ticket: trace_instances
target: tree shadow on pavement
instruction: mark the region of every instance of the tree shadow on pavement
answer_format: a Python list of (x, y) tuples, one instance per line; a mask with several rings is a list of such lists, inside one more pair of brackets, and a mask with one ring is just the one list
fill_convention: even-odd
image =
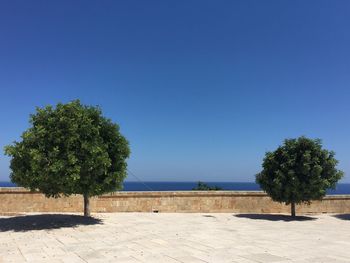
[(57, 214), (42, 214), (38, 215), (29, 215), (9, 217), (0, 217), (0, 232), (10, 231), (21, 232), (36, 230), (46, 230), (63, 228), (68, 227), (75, 227), (81, 225), (91, 225), (102, 224), (102, 220), (97, 218), (80, 216), (79, 215)]
[(296, 221), (307, 221), (316, 220), (317, 218), (305, 216), (299, 216), (293, 217), (289, 215), (271, 214), (237, 214), (233, 216), (240, 218), (244, 218), (256, 220), (278, 221), (283, 221), (287, 222)]
[(336, 214), (338, 215), (334, 215), (332, 216), (338, 219), (345, 220), (350, 220), (350, 214)]

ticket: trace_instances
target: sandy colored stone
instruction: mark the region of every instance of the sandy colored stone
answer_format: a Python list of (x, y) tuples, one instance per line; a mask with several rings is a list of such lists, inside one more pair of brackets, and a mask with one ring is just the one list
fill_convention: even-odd
[(224, 213), (105, 213), (93, 215), (97, 218), (85, 221), (80, 215), (58, 214), (27, 214), (23, 216), (0, 217), (0, 262), (160, 262), (223, 262), (241, 262), (245, 263), (268, 262), (304, 263), (309, 262), (350, 262), (350, 217), (334, 215), (317, 215), (300, 217), (296, 220), (290, 220), (290, 216), (282, 215), (242, 214)]
[[(224, 213), (289, 213), (290, 207), (273, 201), (265, 194), (261, 192), (249, 191), (180, 191), (166, 192), (117, 192), (96, 197), (91, 199), (91, 208), (93, 212), (151, 212), (155, 211), (162, 212), (179, 212), (194, 213), (201, 212)], [(0, 188), (0, 215), (10, 215), (28, 212), (81, 212), (83, 208), (83, 197), (76, 195), (59, 198), (46, 198), (43, 194), (36, 192), (30, 192), (22, 188)], [(297, 213), (346, 213), (350, 214), (350, 195), (335, 195), (333, 196), (327, 196), (321, 201), (315, 201), (308, 205), (306, 204), (297, 206)]]

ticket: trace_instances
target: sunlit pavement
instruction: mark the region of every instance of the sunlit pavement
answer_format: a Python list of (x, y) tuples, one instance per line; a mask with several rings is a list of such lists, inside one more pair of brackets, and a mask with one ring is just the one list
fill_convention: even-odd
[(0, 216), (0, 262), (220, 262), (300, 262), (350, 262), (350, 215), (314, 215), (291, 220), (289, 216), (271, 215), (200, 214), (162, 213), (113, 213), (109, 214), (94, 214), (94, 219), (86, 220), (80, 216), (67, 214), (51, 215), (28, 214), (9, 217)]

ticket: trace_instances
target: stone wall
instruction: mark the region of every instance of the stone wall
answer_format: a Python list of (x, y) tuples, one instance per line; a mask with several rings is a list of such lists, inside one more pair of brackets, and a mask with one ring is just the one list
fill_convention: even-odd
[[(261, 192), (241, 191), (171, 191), (167, 192), (117, 192), (96, 197), (91, 199), (91, 206), (92, 212), (197, 212), (219, 212), (242, 213), (289, 213), (290, 209), (289, 206), (274, 202), (265, 194)], [(83, 201), (81, 196), (74, 196), (58, 198), (47, 198), (42, 194), (38, 192), (31, 192), (21, 188), (0, 188), (0, 214), (6, 214), (26, 212), (82, 212)], [(309, 205), (303, 205), (297, 206), (297, 213), (350, 213), (350, 195), (335, 195), (333, 196), (327, 196), (321, 201), (317, 201), (313, 202)]]

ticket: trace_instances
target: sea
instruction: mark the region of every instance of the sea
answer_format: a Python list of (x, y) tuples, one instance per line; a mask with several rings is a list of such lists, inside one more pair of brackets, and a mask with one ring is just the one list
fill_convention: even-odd
[[(122, 191), (187, 191), (191, 190), (196, 187), (198, 182), (175, 182), (153, 181), (137, 182), (131, 181), (127, 181), (122, 185), (124, 186)], [(229, 190), (240, 191), (259, 191), (261, 190), (258, 184), (251, 182), (204, 182), (210, 186), (216, 186), (220, 187), (224, 190), (231, 191)], [(350, 194), (350, 184), (346, 183), (340, 183), (336, 185), (336, 189), (331, 189), (327, 191), (327, 195)], [(16, 185), (10, 182), (0, 182), (0, 187), (16, 187)]]

